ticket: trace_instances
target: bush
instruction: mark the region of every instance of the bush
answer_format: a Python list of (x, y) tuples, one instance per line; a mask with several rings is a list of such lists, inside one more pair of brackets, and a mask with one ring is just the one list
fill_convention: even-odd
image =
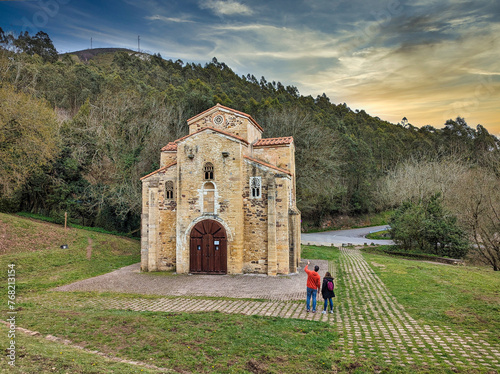
[(421, 200), (417, 203), (409, 201), (404, 202), (396, 211), (391, 220), (391, 235), (396, 244), (406, 251), (419, 251), (441, 256), (447, 256), (455, 258), (462, 258), (467, 254), (469, 247), (465, 232), (457, 225), (457, 218), (444, 210), (442, 203), (441, 195), (439, 193), (431, 196), (430, 198)]

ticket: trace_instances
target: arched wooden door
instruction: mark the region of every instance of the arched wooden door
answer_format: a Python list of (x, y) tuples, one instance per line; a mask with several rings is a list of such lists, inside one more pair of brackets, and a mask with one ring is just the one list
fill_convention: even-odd
[(190, 236), (190, 273), (197, 273), (227, 274), (227, 240), (225, 230), (221, 224), (213, 220), (203, 220), (196, 224), (191, 231)]

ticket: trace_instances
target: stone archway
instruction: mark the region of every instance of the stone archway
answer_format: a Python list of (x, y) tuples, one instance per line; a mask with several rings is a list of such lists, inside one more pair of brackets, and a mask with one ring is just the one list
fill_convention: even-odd
[(206, 219), (199, 222), (192, 228), (190, 235), (190, 272), (194, 273), (227, 274), (227, 236), (224, 228), (218, 221)]

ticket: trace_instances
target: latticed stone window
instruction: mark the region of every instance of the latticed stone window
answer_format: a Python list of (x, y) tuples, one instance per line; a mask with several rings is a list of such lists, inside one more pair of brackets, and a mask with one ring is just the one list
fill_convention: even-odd
[(204, 164), (204, 179), (207, 180), (213, 180), (214, 178), (214, 167), (212, 163), (208, 162)]
[(174, 198), (174, 188), (173, 181), (167, 181), (165, 184), (165, 199), (169, 199), (169, 200)]
[(261, 177), (250, 177), (250, 197), (253, 198), (260, 198), (261, 196)]

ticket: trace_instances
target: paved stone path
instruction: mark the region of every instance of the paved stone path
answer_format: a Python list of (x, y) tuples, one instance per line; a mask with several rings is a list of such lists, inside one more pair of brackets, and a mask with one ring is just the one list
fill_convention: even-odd
[[(129, 293), (171, 296), (197, 296), (259, 299), (280, 300), (284, 301), (293, 300), (303, 300), (307, 275), (303, 270), (296, 274), (282, 275), (271, 277), (264, 275), (251, 274), (239, 275), (192, 275), (182, 274), (170, 275), (166, 273), (140, 273), (140, 264), (134, 264), (105, 274), (56, 288), (57, 291), (88, 291)], [(326, 271), (329, 261), (315, 260), (310, 264), (320, 266), (320, 273)], [(305, 263), (300, 264), (304, 267)]]
[[(390, 293), (381, 280), (373, 271), (357, 249), (342, 249), (338, 266), (343, 275), (339, 279), (335, 304), (335, 314), (306, 313), (304, 298), (306, 292), (302, 292), (302, 301), (290, 299), (286, 301), (274, 299), (272, 294), (262, 295), (268, 301), (227, 299), (216, 299), (202, 300), (190, 297), (168, 297), (156, 299), (148, 299), (139, 297), (130, 299), (118, 298), (99, 298), (89, 302), (94, 306), (106, 309), (122, 309), (139, 311), (186, 312), (199, 312), (218, 311), (224, 313), (232, 313), (323, 321), (334, 324), (340, 335), (339, 346), (352, 356), (375, 356), (383, 358), (386, 362), (405, 366), (418, 365), (432, 365), (439, 366), (445, 363), (453, 367), (470, 366), (477, 368), (489, 369), (493, 372), (500, 371), (500, 347), (490, 345), (482, 335), (477, 333), (467, 333), (462, 330), (456, 331), (449, 327), (421, 325), (411, 317)], [(331, 262), (328, 269), (334, 276), (336, 270)], [(317, 309), (322, 310), (322, 298)]]
[(433, 363), (439, 366), (441, 362), (454, 366), (470, 365), (500, 370), (500, 347), (494, 347), (487, 343), (481, 335), (476, 333), (468, 334), (463, 331), (455, 331), (449, 327), (430, 326), (418, 324), (393, 297), (380, 279), (371, 269), (358, 250), (341, 249), (342, 254), (340, 263), (343, 273), (343, 297), (337, 305), (337, 318), (343, 317), (338, 326), (343, 335), (341, 341), (351, 354), (374, 355), (382, 355), (387, 362), (400, 363), (405, 365)]

